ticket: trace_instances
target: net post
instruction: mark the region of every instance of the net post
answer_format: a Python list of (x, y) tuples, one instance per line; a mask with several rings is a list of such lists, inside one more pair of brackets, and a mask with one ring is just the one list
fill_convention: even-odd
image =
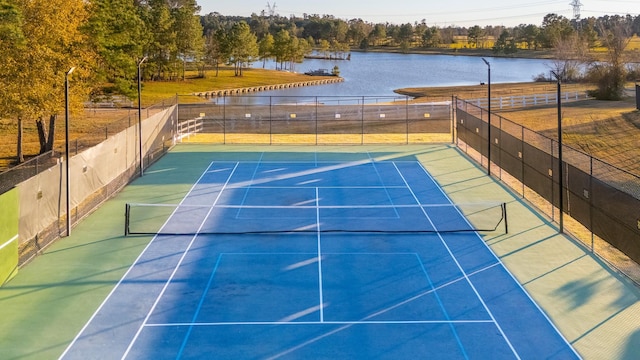
[(504, 221), (505, 234), (508, 234), (508, 223), (507, 210), (506, 208), (507, 204), (508, 203), (504, 202), (501, 204)]
[(124, 231), (124, 235), (125, 237), (129, 235), (129, 228), (130, 210), (130, 205), (131, 204), (127, 203), (125, 205), (125, 214)]

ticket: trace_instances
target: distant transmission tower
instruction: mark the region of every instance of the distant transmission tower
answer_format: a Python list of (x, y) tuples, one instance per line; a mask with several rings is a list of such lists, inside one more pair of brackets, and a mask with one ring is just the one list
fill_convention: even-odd
[(574, 0), (568, 5), (571, 5), (573, 8), (573, 16), (577, 24), (579, 21), (581, 16), (580, 12), (580, 8), (584, 5), (578, 0)]
[(273, 17), (275, 15), (276, 9), (276, 3), (274, 2), (272, 6), (268, 1), (267, 3), (268, 13), (269, 17)]

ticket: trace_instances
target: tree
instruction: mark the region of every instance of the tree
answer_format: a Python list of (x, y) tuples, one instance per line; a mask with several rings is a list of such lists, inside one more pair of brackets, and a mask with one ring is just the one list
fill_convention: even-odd
[(446, 26), (448, 27), (439, 30), (441, 40), (442, 39), (442, 44), (450, 44), (454, 42), (454, 37), (456, 33), (457, 32), (455, 28), (451, 26)]
[(396, 38), (400, 45), (401, 49), (405, 52), (410, 48), (413, 39), (414, 31), (412, 23), (405, 23), (400, 26), (397, 33), (397, 38)]
[(347, 33), (348, 41), (352, 44), (357, 46), (361, 46), (363, 40), (367, 39), (368, 35), (372, 31), (370, 23), (369, 25), (361, 19), (353, 19), (349, 21), (349, 29)]
[(583, 19), (581, 24), (582, 24), (578, 31), (581, 41), (585, 43), (589, 49), (594, 48), (598, 43), (598, 34), (596, 30), (596, 19), (592, 17), (587, 19)]
[(283, 69), (283, 64), (286, 60), (288, 56), (288, 46), (290, 42), (291, 37), (288, 31), (283, 29), (278, 31), (274, 38), (273, 56), (275, 56), (276, 64), (280, 64), (280, 69)]
[(202, 56), (204, 47), (203, 30), (202, 26), (200, 22), (200, 18), (197, 14), (201, 9), (194, 0), (181, 0), (176, 2), (171, 9), (171, 13), (173, 20), (173, 31), (176, 35), (176, 54), (178, 59), (182, 60), (183, 67), (182, 72), (182, 79), (185, 80), (185, 65), (188, 60), (194, 61), (199, 60)]
[(336, 59), (343, 58), (344, 53), (349, 51), (349, 45), (345, 43), (341, 43), (336, 40), (333, 40), (330, 45), (330, 49)]
[(422, 46), (425, 33), (428, 31), (428, 27), (424, 18), (420, 23), (416, 22), (414, 25), (414, 37), (420, 41), (420, 45)]
[(472, 41), (475, 48), (479, 48), (479, 39), (484, 36), (484, 32), (480, 26), (476, 25), (474, 26), (468, 30), (468, 34), (467, 36), (470, 41)]
[(144, 21), (139, 16), (138, 8), (130, 0), (94, 0), (89, 3), (90, 18), (84, 28), (91, 46), (95, 49), (98, 55), (98, 61), (95, 67), (96, 79), (105, 85), (96, 96), (115, 94), (121, 94), (133, 99), (137, 93), (136, 79), (137, 67), (136, 60), (143, 57), (143, 49), (149, 38), (146, 34)]
[(577, 33), (575, 33), (568, 37), (561, 38), (557, 40), (554, 49), (554, 56), (552, 62), (553, 71), (564, 81), (572, 81), (577, 80), (580, 76), (582, 64), (589, 62), (588, 45)]
[(19, 72), (21, 67), (18, 60), (20, 56), (26, 49), (27, 40), (24, 35), (23, 30), (23, 18), (20, 9), (13, 4), (8, 3), (4, 0), (0, 0), (0, 64), (0, 86), (3, 90), (0, 100), (0, 108), (2, 111), (2, 116), (17, 118), (18, 135), (17, 142), (17, 162), (24, 162), (24, 156), (22, 150), (22, 136), (23, 132), (22, 119), (26, 105), (21, 96), (21, 90), (23, 86), (27, 86), (26, 80)]
[(544, 48), (551, 48), (555, 47), (556, 43), (561, 40), (566, 39), (572, 35), (575, 31), (570, 22), (566, 17), (551, 13), (553, 14), (547, 14), (544, 18), (538, 41)]
[(291, 37), (290, 40), (287, 51), (289, 58), (289, 69), (294, 70), (294, 63), (301, 63), (306, 55), (311, 52), (312, 48), (310, 44), (303, 38)]
[(225, 55), (226, 32), (220, 28), (218, 31), (208, 33), (205, 37), (205, 44), (204, 63), (210, 65), (214, 66), (216, 70), (216, 78), (219, 73), (219, 64), (224, 61)]
[(387, 35), (385, 26), (381, 24), (376, 24), (373, 29), (369, 36), (374, 46), (380, 45), (384, 40), (386, 40)]
[(264, 16), (259, 16), (253, 13), (249, 22), (248, 23), (252, 31), (258, 38), (262, 39), (268, 34), (270, 34), (269, 29), (269, 23), (268, 19)]
[(509, 30), (504, 29), (496, 41), (493, 48), (493, 52), (496, 53), (511, 54), (517, 52), (517, 48), (512, 36), (508, 31)]
[(329, 51), (331, 47), (331, 43), (328, 41), (324, 39), (321, 39), (319, 43), (319, 50), (323, 55), (326, 58), (330, 57), (329, 56)]
[(631, 34), (631, 28), (629, 23), (619, 18), (608, 21), (610, 22), (607, 26), (600, 22), (599, 28), (601, 35), (601, 42), (607, 49), (609, 59), (607, 63), (594, 63), (590, 70), (591, 75), (598, 84), (598, 89), (596, 93), (596, 98), (610, 100), (618, 100), (623, 97), (625, 81), (625, 67), (626, 61), (624, 51), (630, 40)]
[[(1, 9), (3, 20), (7, 19), (9, 23), (2, 25), (2, 36), (12, 38), (14, 42), (2, 42), (2, 53), (3, 67), (0, 83), (3, 89), (2, 104), (7, 106), (4, 110), (7, 116), (18, 118), (18, 162), (23, 161), (21, 137), (23, 120), (43, 121), (47, 116), (50, 120), (49, 129), (54, 130), (56, 118), (65, 109), (64, 94), (64, 74), (72, 67), (76, 67), (70, 93), (71, 112), (79, 111), (93, 84), (90, 77), (92, 66), (95, 62), (95, 54), (89, 46), (86, 36), (81, 31), (88, 18), (86, 3), (81, 0), (18, 0), (11, 4), (3, 1)], [(53, 147), (54, 133), (47, 136), (43, 133), (41, 137), (41, 149), (46, 150)]]
[(243, 76), (243, 67), (257, 58), (259, 53), (256, 34), (251, 33), (249, 25), (246, 22), (242, 21), (241, 22), (234, 24), (229, 33), (228, 40), (229, 52), (229, 62), (234, 64), (235, 74), (237, 76)]
[(258, 46), (259, 50), (259, 55), (263, 62), (263, 69), (266, 64), (266, 60), (272, 57), (273, 53), (274, 43), (275, 41), (273, 36), (268, 32), (259, 42)]
[(528, 50), (533, 50), (537, 49), (537, 39), (539, 38), (540, 30), (538, 26), (530, 24), (526, 25), (524, 24), (520, 24), (514, 29), (515, 35), (515, 40), (519, 43), (524, 43)]
[(440, 32), (438, 28), (434, 26), (429, 28), (425, 29), (424, 33), (422, 37), (422, 43), (424, 47), (429, 47), (433, 48), (437, 47), (442, 43), (442, 39), (440, 36)]
[(349, 29), (349, 27), (347, 23), (343, 20), (336, 20), (332, 23), (331, 32), (331, 40), (334, 40), (340, 43), (344, 43), (347, 42), (347, 33)]
[(147, 71), (152, 73), (152, 79), (165, 79), (170, 78), (174, 70), (172, 66), (177, 53), (177, 45), (176, 41), (177, 35), (174, 26), (175, 19), (171, 15), (169, 7), (166, 0), (147, 0), (147, 7), (143, 8), (143, 17), (145, 21), (147, 29), (150, 29), (150, 42), (146, 45), (145, 54), (149, 56), (148, 64), (144, 67)]

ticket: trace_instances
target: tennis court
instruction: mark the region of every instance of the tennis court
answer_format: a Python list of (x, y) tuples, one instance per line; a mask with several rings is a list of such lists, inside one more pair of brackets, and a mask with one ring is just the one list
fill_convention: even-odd
[(213, 158), (183, 199), (176, 203), (160, 198), (153, 204), (127, 204), (126, 229), (130, 236), (157, 234), (63, 353), (62, 359), (111, 358), (152, 359), (209, 358), (275, 359), (324, 358), (440, 358), (447, 359), (580, 358), (564, 338), (473, 229), (507, 232), (507, 210), (488, 195), (482, 204), (454, 204), (415, 157), (391, 153), (280, 152), (228, 153)]

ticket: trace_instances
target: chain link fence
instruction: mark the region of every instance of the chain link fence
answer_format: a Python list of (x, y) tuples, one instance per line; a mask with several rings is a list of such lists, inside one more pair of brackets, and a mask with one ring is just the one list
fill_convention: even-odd
[(489, 132), (489, 114), (484, 108), (456, 98), (456, 142), (459, 148), (475, 159), (493, 175), (499, 178), (536, 206), (554, 221), (559, 222), (561, 207), (565, 216), (564, 226), (597, 253), (598, 242), (605, 241), (636, 262), (640, 264), (640, 177), (599, 160), (587, 154), (564, 145), (562, 149), (562, 172), (559, 166), (559, 145), (558, 141), (526, 128), (496, 114), (491, 114), (491, 127)]
[[(104, 136), (92, 134), (86, 137), (69, 140), (69, 162), (64, 159), (64, 146), (36, 157), (22, 164), (0, 174), (0, 194), (16, 187), (19, 195), (19, 255), (21, 264), (29, 260), (55, 239), (66, 234), (67, 218), (73, 225), (95, 210), (101, 204), (119, 192), (121, 188), (140, 175), (141, 160), (145, 166), (155, 161), (173, 145), (177, 118), (177, 105), (176, 98), (144, 109), (139, 124), (137, 111), (129, 113), (127, 117), (116, 121), (105, 129)], [(66, 179), (67, 167), (69, 175), (69, 187)], [(67, 212), (66, 203), (69, 197), (70, 207)]]
[(292, 97), (270, 96), (234, 96), (215, 98), (207, 103), (181, 103), (179, 113), (180, 129), (196, 129), (179, 134), (183, 141), (225, 144), (291, 144), (310, 145), (333, 144), (356, 144), (452, 142), (451, 102), (415, 102), (407, 97), (378, 97), (356, 96), (350, 97), (332, 96), (300, 96)]

